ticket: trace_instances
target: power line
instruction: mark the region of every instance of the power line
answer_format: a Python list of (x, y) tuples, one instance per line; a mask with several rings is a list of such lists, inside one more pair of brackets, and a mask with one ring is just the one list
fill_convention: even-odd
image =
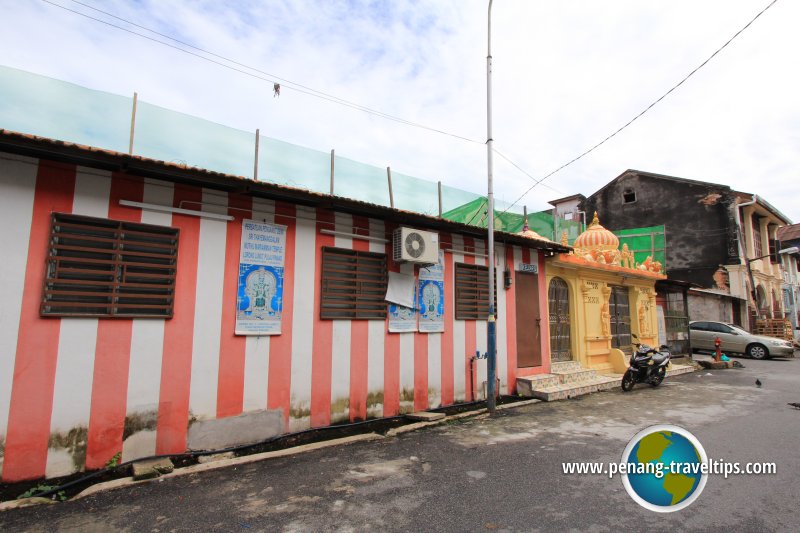
[(579, 155), (538, 180), (521, 195), (503, 212), (505, 212), (515, 205), (535, 187), (553, 175), (581, 159), (614, 137), (651, 109), (678, 88), (719, 53), (724, 49), (766, 11), (775, 4), (778, 0), (774, 0), (757, 14), (743, 27), (719, 48), (715, 51), (704, 61), (688, 74), (679, 82), (626, 123), (615, 131), (593, 146)]
[[(532, 180), (538, 184), (543, 180), (538, 180), (512, 160), (504, 154), (493, 148), (493, 152), (500, 156), (525, 175)], [(553, 191), (560, 194), (564, 194), (563, 192), (547, 184), (543, 184), (544, 186)], [(513, 207), (513, 203), (509, 208)]]
[[(449, 136), (475, 144), (485, 144), (473, 139), (411, 121), (343, 99), (269, 73), (183, 41), (76, 0), (69, 1), (167, 39), (242, 68), (238, 68), (183, 48), (140, 33), (67, 7), (48, 0), (41, 0), (44, 2), (72, 13), (168, 47), (251, 77), (274, 84), (276, 80), (281, 81), (289, 89), (335, 103), (385, 119)], [(535, 178), (512, 160), (497, 150), (492, 150), (532, 180), (534, 184), (530, 187), (501, 213), (506, 213), (532, 190), (553, 175), (573, 164), (604, 144), (629, 126), (679, 87), (727, 46), (765, 12), (778, 1), (774, 0), (704, 61), (674, 86), (621, 127), (590, 148), (540, 179)], [(263, 74), (266, 78), (253, 72)], [(558, 190), (548, 186), (552, 190)]]
[[(443, 134), (472, 143), (484, 144), (478, 141), (442, 130), (417, 123), (376, 110), (367, 107), (323, 92), (278, 76), (184, 41), (134, 22), (114, 14), (77, 0), (69, 0), (74, 3), (137, 28), (141, 29), (202, 53), (251, 71), (261, 74), (267, 78), (242, 70), (168, 43), (69, 8), (48, 0), (42, 0), (46, 3), (92, 20), (191, 55), (229, 69), (274, 84), (276, 79), (288, 88), (312, 96), (336, 103), (383, 118), (407, 125)], [(496, 153), (532, 180), (537, 181), (534, 177), (508, 157), (495, 149)], [(544, 185), (555, 192), (562, 193), (553, 187)]]
[[(282, 82), (289, 89), (351, 108), (392, 121), (438, 133), (476, 144), (484, 144), (482, 142), (436, 128), (411, 121), (340, 98), (273, 75), (171, 37), (75, 0), (71, 1), (131, 25), (145, 30), (201, 52), (231, 63), (231, 65), (192, 51), (118, 25), (113, 23), (67, 7), (49, 0), (41, 0), (46, 3), (72, 13), (171, 48), (245, 75), (274, 84), (277, 80)], [(254, 71), (264, 75), (255, 74)], [(237, 65), (241, 68), (232, 65)]]

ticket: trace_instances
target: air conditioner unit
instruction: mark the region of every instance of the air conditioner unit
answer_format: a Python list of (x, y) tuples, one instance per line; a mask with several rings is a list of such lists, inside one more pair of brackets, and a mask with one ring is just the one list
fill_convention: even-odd
[(394, 230), (393, 247), (393, 257), (396, 262), (407, 262), (421, 264), (438, 264), (439, 256), (438, 234), (405, 227), (401, 227)]

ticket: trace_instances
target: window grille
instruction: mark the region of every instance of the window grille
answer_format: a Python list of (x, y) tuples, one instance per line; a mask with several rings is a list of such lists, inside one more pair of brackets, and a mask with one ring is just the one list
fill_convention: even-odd
[(385, 297), (388, 283), (387, 259), (385, 254), (328, 247), (322, 247), (321, 302), (320, 319), (385, 319), (387, 312)]
[(135, 317), (150, 317), (171, 318), (173, 311), (179, 230), (175, 228), (68, 214), (53, 213), (42, 302), (39, 313), (44, 316)]
[[(488, 318), (489, 298), (488, 267), (474, 264), (455, 263), (455, 299), (456, 309), (455, 318), (461, 320), (484, 320)], [(496, 308), (496, 293), (495, 295), (495, 310)]]

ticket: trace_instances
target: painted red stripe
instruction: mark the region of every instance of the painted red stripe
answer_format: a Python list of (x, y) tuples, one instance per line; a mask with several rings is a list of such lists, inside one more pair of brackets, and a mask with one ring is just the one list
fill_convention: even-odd
[(46, 465), (60, 329), (60, 318), (41, 319), (39, 314), (49, 237), (51, 212), (72, 212), (76, 170), (75, 166), (40, 160), (36, 181), (31, 222), (20, 220), (19, 224), (31, 223), (28, 251), (8, 423), (4, 454), (3, 481), (12, 482), (44, 476)]
[[(196, 300), (199, 238), (200, 234), (200, 217), (174, 214), (171, 225), (180, 229), (174, 309), (173, 318), (165, 322), (156, 443), (156, 454), (183, 452), (186, 448), (186, 436), (188, 427), (194, 321)], [(180, 207), (180, 202), (202, 202), (202, 192), (200, 188), (177, 184), (174, 188), (173, 206)]]
[(291, 370), (294, 292), (295, 262), (296, 234), (296, 210), (294, 205), (276, 201), (276, 209), (275, 224), (286, 225), (286, 243), (284, 273), (284, 297), (282, 311), (281, 335), (270, 336), (269, 361), (268, 392), (267, 409), (281, 409), (284, 415), (284, 427), (287, 432), (291, 407)]
[(332, 320), (321, 320), (319, 314), (321, 295), (321, 275), (322, 247), (334, 245), (335, 241), (333, 236), (321, 234), (320, 229), (330, 229), (335, 220), (333, 212), (322, 209), (317, 209), (316, 243), (314, 281), (315, 286), (314, 307), (312, 368), (311, 411), (311, 426), (316, 427), (330, 425), (331, 414), (332, 346)]
[[(453, 333), (454, 323), (454, 290), (453, 283), (449, 281), (453, 275), (453, 254), (445, 251), (444, 258), (444, 296), (445, 300), (444, 313), (444, 329), (441, 342), (441, 397), (442, 405), (448, 405), (454, 403), (454, 337)], [(442, 233), (440, 237), (441, 247), (448, 249), (452, 249), (452, 238), (450, 234)]]
[[(86, 470), (101, 468), (117, 453), (122, 451), (123, 435), (127, 404), (128, 375), (129, 369), (133, 319), (100, 319), (98, 324), (87, 447)], [(119, 173), (113, 173), (111, 180), (108, 215), (109, 219), (141, 222), (141, 209), (119, 206), (119, 200), (143, 201), (144, 181), (140, 178), (132, 177)]]
[(512, 289), (506, 292), (506, 333), (507, 343), (506, 347), (507, 355), (507, 372), (508, 394), (516, 394), (517, 362), (516, 314), (516, 300), (515, 291), (516, 275), (514, 259), (514, 250), (513, 246), (506, 246), (505, 255), (506, 264), (510, 266), (510, 271), (512, 278)]
[(528, 247), (523, 247), (522, 250), (522, 263), (526, 264), (530, 264), (531, 260), (531, 251)]
[[(367, 320), (352, 320), (351, 325), (350, 380), (350, 393), (349, 412), (351, 421), (362, 420), (366, 419), (367, 413), (368, 378), (368, 340), (369, 333)], [(369, 234), (369, 218), (353, 216), (354, 233)], [(360, 251), (369, 251), (369, 241), (353, 239), (353, 249)]]
[(217, 417), (220, 418), (240, 414), (243, 410), (245, 361), (246, 337), (234, 335), (235, 325), (242, 227), (242, 219), (251, 217), (252, 203), (251, 197), (230, 193), (228, 199), (229, 215), (236, 218), (227, 224), (223, 293), (223, 306), (220, 341), (220, 355), (217, 394)]
[[(477, 362), (471, 359), (477, 351), (477, 324), (475, 320), (466, 320), (464, 324), (465, 326), (465, 348), (467, 356), (465, 364), (465, 394), (467, 399), (475, 400), (475, 384), (477, 381)], [(464, 250), (467, 252), (475, 252), (474, 239), (469, 237), (464, 237)], [(475, 256), (466, 254), (464, 256), (464, 262), (468, 264), (475, 264)]]
[[(387, 315), (384, 332), (386, 331), (384, 346), (384, 416), (394, 416), (399, 414), (400, 408), (400, 334), (396, 333), (388, 333), (388, 322), (389, 318)], [(393, 255), (392, 242), (386, 243), (385, 252), (388, 258), (388, 267), (391, 272), (400, 272), (400, 266), (392, 260)], [(386, 230), (387, 234), (392, 235), (396, 225), (386, 224)]]

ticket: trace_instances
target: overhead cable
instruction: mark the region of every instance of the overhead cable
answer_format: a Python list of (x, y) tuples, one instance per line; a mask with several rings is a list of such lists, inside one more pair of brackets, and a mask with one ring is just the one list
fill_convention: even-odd
[[(134, 26), (171, 40), (198, 51), (194, 52), (185, 48), (155, 38), (59, 4), (50, 0), (41, 0), (46, 3), (72, 13), (168, 47), (251, 77), (270, 83), (274, 86), (277, 80), (281, 81), (283, 86), (289, 89), (354, 109), (392, 121), (438, 133), (476, 144), (484, 144), (482, 142), (460, 135), (412, 121), (342, 99), (268, 73), (198, 47), (194, 46), (101, 10), (75, 0), (71, 1), (99, 12)], [(207, 54), (224, 61), (216, 60), (203, 54)]]
[(724, 49), (766, 11), (775, 4), (778, 0), (774, 0), (757, 14), (743, 27), (738, 31), (719, 48), (675, 85), (621, 127), (590, 148), (582, 153), (538, 180), (515, 200), (504, 212), (514, 206), (534, 188), (541, 183), (553, 175), (568, 167), (604, 144), (629, 126), (678, 88), (704, 66), (720, 52)]

